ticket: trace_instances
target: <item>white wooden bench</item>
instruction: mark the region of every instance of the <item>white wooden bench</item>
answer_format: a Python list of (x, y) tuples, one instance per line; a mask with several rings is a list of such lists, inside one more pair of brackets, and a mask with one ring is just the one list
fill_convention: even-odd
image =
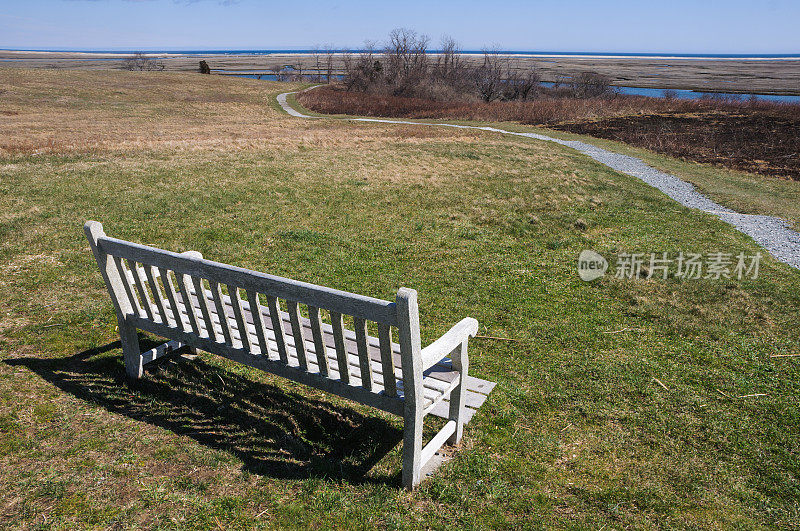
[[(461, 439), (467, 410), (468, 338), (475, 335), (479, 322), (467, 317), (426, 348), (421, 346), (416, 290), (400, 287), (394, 303), (205, 260), (195, 251), (179, 254), (106, 236), (100, 223), (87, 220), (84, 229), (115, 307), (127, 375), (133, 378), (142, 378), (144, 365), (185, 345), (202, 350), (401, 416), (404, 420), (402, 485), (410, 489), (420, 482), (423, 468), (446, 441), (454, 445)], [(423, 448), (423, 418), (437, 409), (448, 422)], [(139, 349), (137, 328), (173, 340), (143, 354)], [(345, 322), (353, 324), (353, 331), (345, 327)], [(377, 330), (377, 335), (370, 335), (369, 329)], [(391, 341), (395, 332), (399, 342)], [(444, 414), (440, 410), (449, 402)]]

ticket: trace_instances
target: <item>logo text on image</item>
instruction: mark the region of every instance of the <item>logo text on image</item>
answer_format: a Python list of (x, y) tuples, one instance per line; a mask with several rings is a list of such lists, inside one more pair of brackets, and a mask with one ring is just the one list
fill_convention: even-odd
[(585, 281), (592, 281), (602, 277), (607, 270), (609, 265), (607, 260), (602, 256), (594, 251), (590, 250), (583, 250), (578, 257), (578, 272), (581, 279)]

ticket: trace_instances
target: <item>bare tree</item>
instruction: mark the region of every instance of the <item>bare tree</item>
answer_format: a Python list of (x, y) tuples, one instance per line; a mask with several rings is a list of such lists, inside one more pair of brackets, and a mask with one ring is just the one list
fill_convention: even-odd
[(523, 80), (516, 68), (511, 64), (510, 60), (504, 60), (501, 64), (502, 70), (500, 84), (500, 99), (507, 101), (516, 100), (520, 97)]
[(434, 68), (434, 75), (442, 80), (453, 80), (458, 78), (462, 70), (461, 51), (459, 44), (450, 36), (443, 36), (440, 45), (440, 52), (437, 58)]
[(163, 71), (165, 67), (164, 63), (146, 55), (142, 52), (135, 52), (133, 55), (123, 60), (123, 69), (133, 71)]
[(345, 53), (342, 58), (343, 69), (344, 73), (343, 80), (346, 90), (351, 91), (357, 89), (363, 91), (367, 90), (368, 86), (365, 84), (359, 84), (359, 78), (358, 78), (356, 65), (352, 53)]
[(282, 65), (276, 65), (278, 64), (268, 67), (268, 71), (272, 72), (272, 73), (275, 77), (276, 81), (283, 81), (283, 76), (284, 74)]
[(311, 53), (314, 66), (314, 75), (310, 77), (312, 81), (321, 81), (321, 61), (320, 46), (317, 44), (315, 44), (312, 49)]
[(540, 78), (537, 72), (533, 68), (524, 73), (516, 63), (506, 60), (501, 82), (501, 99), (508, 101), (520, 99), (525, 100), (536, 93), (540, 84)]
[(402, 28), (391, 30), (384, 52), (384, 62), (383, 66), (385, 81), (394, 87), (393, 91), (394, 95), (401, 95), (409, 92), (425, 78), (428, 66), (427, 49), (430, 40), (427, 35), (418, 34), (413, 30)]
[(537, 95), (541, 86), (541, 78), (538, 72), (532, 67), (524, 76), (521, 85), (520, 95), (521, 99), (526, 100)]
[(485, 102), (490, 102), (500, 97), (502, 89), (502, 82), (504, 71), (503, 61), (497, 49), (493, 48), (484, 50), (484, 60), (482, 65), (476, 68), (473, 74), (473, 78), (480, 97)]
[(334, 69), (334, 65), (335, 49), (332, 44), (325, 44), (323, 48), (324, 61), (324, 65), (326, 78), (326, 83), (330, 83), (333, 75)]

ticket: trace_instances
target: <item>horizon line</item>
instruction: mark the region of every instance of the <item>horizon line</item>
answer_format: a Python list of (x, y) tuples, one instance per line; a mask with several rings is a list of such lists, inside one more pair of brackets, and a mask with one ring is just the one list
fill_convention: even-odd
[[(232, 47), (227, 48), (219, 47), (198, 48), (176, 47), (112, 47), (104, 49), (100, 48), (38, 48), (8, 47), (0, 46), (0, 51), (19, 52), (29, 52), (119, 54), (142, 52), (153, 53), (187, 53), (196, 54), (200, 53), (217, 54), (250, 53), (259, 54), (278, 52), (311, 53), (315, 52), (326, 53), (324, 49), (313, 47), (238, 48)], [(768, 53), (752, 52), (674, 52), (652, 51), (602, 51), (582, 50), (578, 51), (517, 49), (501, 49), (490, 51), (505, 54), (560, 55), (595, 56), (601, 55), (608, 56), (702, 57), (727, 57), (736, 58), (759, 57), (769, 58), (784, 57), (800, 57), (800, 52), (772, 52)], [(362, 48), (334, 48), (329, 51), (336, 53), (358, 53), (366, 50)], [(458, 53), (463, 54), (484, 53), (485, 49), (463, 49)], [(439, 54), (442, 50), (432, 49), (427, 53)], [(378, 48), (376, 52), (381, 53)]]

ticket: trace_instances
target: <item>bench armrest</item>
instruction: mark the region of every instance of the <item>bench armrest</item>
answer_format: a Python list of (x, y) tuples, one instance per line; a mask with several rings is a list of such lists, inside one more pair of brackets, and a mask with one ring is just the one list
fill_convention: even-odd
[(441, 337), (423, 349), (421, 352), (423, 371), (429, 368), (440, 361), (445, 357), (449, 355), (469, 337), (474, 337), (478, 329), (478, 322), (473, 318), (468, 317), (460, 321)]

